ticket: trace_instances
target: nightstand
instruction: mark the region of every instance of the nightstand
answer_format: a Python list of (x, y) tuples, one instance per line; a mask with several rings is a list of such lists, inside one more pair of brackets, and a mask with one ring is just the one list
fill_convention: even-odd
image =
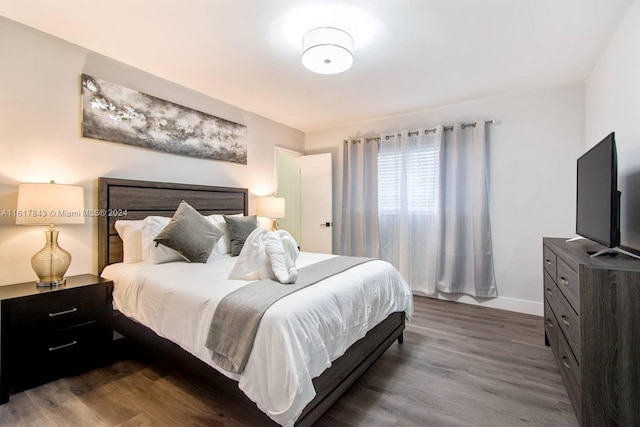
[(34, 281), (0, 287), (0, 403), (6, 403), (9, 398), (9, 393), (33, 387), (49, 381), (103, 364), (109, 360), (112, 332), (110, 320), (112, 316), (112, 298), (113, 282), (93, 275), (68, 276), (65, 286), (54, 288), (37, 288)]

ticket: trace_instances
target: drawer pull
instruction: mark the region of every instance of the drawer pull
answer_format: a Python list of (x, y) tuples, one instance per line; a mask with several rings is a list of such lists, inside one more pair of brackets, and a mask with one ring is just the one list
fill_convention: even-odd
[(75, 306), (74, 308), (67, 310), (62, 311), (54, 313), (49, 313), (49, 317), (54, 317), (62, 315), (69, 314), (75, 312), (79, 311), (78, 310)]
[(551, 266), (551, 261), (548, 259), (545, 260), (545, 261), (547, 265)]
[(73, 340), (75, 341), (73, 341), (69, 343), (54, 347), (49, 347), (49, 349), (48, 349), (50, 352), (73, 346), (77, 344), (77, 341)]
[(568, 321), (566, 316), (562, 315), (561, 317), (562, 321), (566, 326), (570, 326), (570, 322)]
[(551, 328), (555, 327), (554, 326), (553, 322), (549, 319), (547, 319), (547, 325)]
[(550, 288), (546, 288), (546, 291), (548, 295), (552, 295), (553, 293), (551, 289)]
[(567, 363), (567, 358), (566, 356), (562, 356), (562, 362), (564, 366), (567, 370), (571, 370), (571, 366)]
[(569, 281), (564, 277), (561, 277), (560, 280), (563, 285), (567, 286), (569, 285)]

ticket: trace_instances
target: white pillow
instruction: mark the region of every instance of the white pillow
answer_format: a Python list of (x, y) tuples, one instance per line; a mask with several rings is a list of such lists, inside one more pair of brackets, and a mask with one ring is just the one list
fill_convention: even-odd
[(160, 244), (156, 245), (155, 238), (160, 232), (169, 222), (172, 219), (168, 217), (152, 216), (145, 218), (142, 230), (142, 259), (145, 264), (158, 264), (176, 261), (184, 261), (185, 259), (181, 256), (179, 252)]
[(115, 228), (123, 243), (123, 263), (133, 263), (143, 261), (142, 231), (144, 222), (143, 220), (117, 220), (115, 223)]

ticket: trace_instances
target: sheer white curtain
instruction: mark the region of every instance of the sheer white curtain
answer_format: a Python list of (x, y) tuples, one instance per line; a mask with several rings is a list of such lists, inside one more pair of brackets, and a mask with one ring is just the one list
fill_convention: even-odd
[(496, 297), (497, 293), (494, 274), (493, 258), (488, 198), (488, 150), (484, 121), (479, 121), (463, 130), (460, 124), (453, 125), (453, 131), (447, 134), (444, 146), (444, 166), (440, 174), (443, 184), (442, 204), (441, 249), (438, 265), (438, 290), (443, 292), (468, 294), (478, 297)]
[(381, 258), (390, 262), (396, 267), (414, 291), (430, 295), (436, 294), (438, 256), (440, 252), (441, 225), (440, 208), (441, 181), (439, 176), (442, 160), (443, 126), (437, 126), (435, 132), (425, 133), (424, 129), (411, 132), (403, 131), (394, 136), (382, 137), (378, 155), (378, 193), (379, 225), (381, 246), (380, 251)]
[(340, 250), (343, 255), (357, 256), (380, 257), (378, 217), (378, 188), (377, 183), (378, 157), (378, 145), (376, 139), (350, 139), (344, 143), (343, 160), (343, 196), (341, 229)]

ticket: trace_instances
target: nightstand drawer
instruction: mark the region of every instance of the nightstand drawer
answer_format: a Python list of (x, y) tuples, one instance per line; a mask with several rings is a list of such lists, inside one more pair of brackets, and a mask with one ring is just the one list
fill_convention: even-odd
[(58, 377), (82, 371), (88, 367), (102, 363), (108, 355), (111, 331), (103, 325), (95, 321), (64, 329), (35, 339), (20, 338), (14, 342), (14, 352), (11, 362), (13, 367), (12, 371), (13, 381), (17, 390), (32, 387)]
[(23, 329), (54, 330), (79, 324), (98, 319), (103, 319), (108, 312), (108, 292), (106, 286), (94, 286), (40, 295), (31, 298), (23, 302), (15, 303), (11, 309), (11, 322), (14, 328)]
[(35, 353), (40, 354), (44, 359), (48, 359), (52, 361), (58, 358), (74, 357), (79, 354), (97, 353), (97, 347), (103, 346), (108, 343), (109, 331), (102, 325), (96, 322), (90, 322), (88, 323), (58, 331), (50, 335), (37, 346)]

